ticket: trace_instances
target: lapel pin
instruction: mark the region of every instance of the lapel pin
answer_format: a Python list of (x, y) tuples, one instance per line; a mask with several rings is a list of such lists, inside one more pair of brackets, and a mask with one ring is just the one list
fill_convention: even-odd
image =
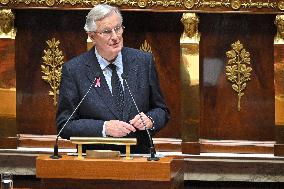
[(95, 85), (96, 89), (98, 86), (100, 89), (100, 77), (98, 77), (97, 76)]

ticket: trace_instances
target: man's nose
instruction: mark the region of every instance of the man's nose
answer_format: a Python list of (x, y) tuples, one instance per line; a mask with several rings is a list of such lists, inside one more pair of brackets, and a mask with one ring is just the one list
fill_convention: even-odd
[(112, 31), (111, 34), (111, 38), (118, 38), (118, 36), (114, 29), (112, 30), (110, 31)]

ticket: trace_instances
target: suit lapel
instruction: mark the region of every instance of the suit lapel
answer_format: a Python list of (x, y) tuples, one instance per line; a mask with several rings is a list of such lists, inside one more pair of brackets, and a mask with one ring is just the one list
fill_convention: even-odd
[(129, 93), (129, 90), (130, 90), (135, 100), (136, 100), (135, 93), (136, 95), (137, 85), (137, 76), (138, 64), (134, 61), (136, 61), (132, 53), (131, 56), (128, 50), (125, 48), (122, 49), (122, 53), (123, 67), (124, 73), (127, 77), (127, 81), (129, 88), (129, 89), (127, 87), (124, 80), (124, 100), (123, 119), (125, 121), (127, 121), (132, 118), (128, 117), (130, 116), (130, 111), (132, 107), (134, 104)]
[(87, 76), (91, 83), (92, 82), (93, 82), (96, 76), (99, 75), (100, 79), (100, 87), (93, 86), (99, 95), (101, 99), (106, 105), (109, 109), (116, 117), (118, 120), (119, 118), (119, 113), (117, 109), (116, 103), (110, 91), (107, 83), (102, 70), (101, 69), (95, 54), (94, 48), (88, 52), (89, 54), (88, 58), (86, 60), (86, 72)]

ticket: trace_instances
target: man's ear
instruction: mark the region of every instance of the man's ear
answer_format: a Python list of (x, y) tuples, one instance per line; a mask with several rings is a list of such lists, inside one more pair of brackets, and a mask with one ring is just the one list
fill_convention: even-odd
[(95, 34), (92, 32), (87, 32), (87, 34), (89, 38), (90, 39), (91, 39), (94, 44), (95, 42)]

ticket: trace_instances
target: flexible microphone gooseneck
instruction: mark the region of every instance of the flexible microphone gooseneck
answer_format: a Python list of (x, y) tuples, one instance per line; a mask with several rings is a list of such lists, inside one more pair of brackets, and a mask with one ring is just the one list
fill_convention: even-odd
[(87, 91), (83, 97), (75, 108), (72, 113), (68, 118), (67, 120), (58, 133), (55, 141), (54, 150), (54, 154), (49, 158), (56, 159), (60, 159), (62, 156), (58, 154), (58, 139), (61, 133), (66, 126), (69, 121), (74, 114), (80, 106), (83, 101), (95, 83), (99, 77), (100, 75), (98, 71), (96, 74), (95, 72), (95, 78), (91, 84)]
[(147, 127), (145, 122), (142, 116), (142, 115), (139, 110), (135, 100), (133, 96), (127, 81), (127, 75), (123, 73), (121, 76), (123, 80), (124, 80), (129, 93), (137, 111), (141, 120), (146, 131), (150, 142), (150, 157), (147, 158), (148, 161), (158, 161), (159, 159), (159, 157), (156, 157), (156, 152), (153, 141), (148, 128)]

